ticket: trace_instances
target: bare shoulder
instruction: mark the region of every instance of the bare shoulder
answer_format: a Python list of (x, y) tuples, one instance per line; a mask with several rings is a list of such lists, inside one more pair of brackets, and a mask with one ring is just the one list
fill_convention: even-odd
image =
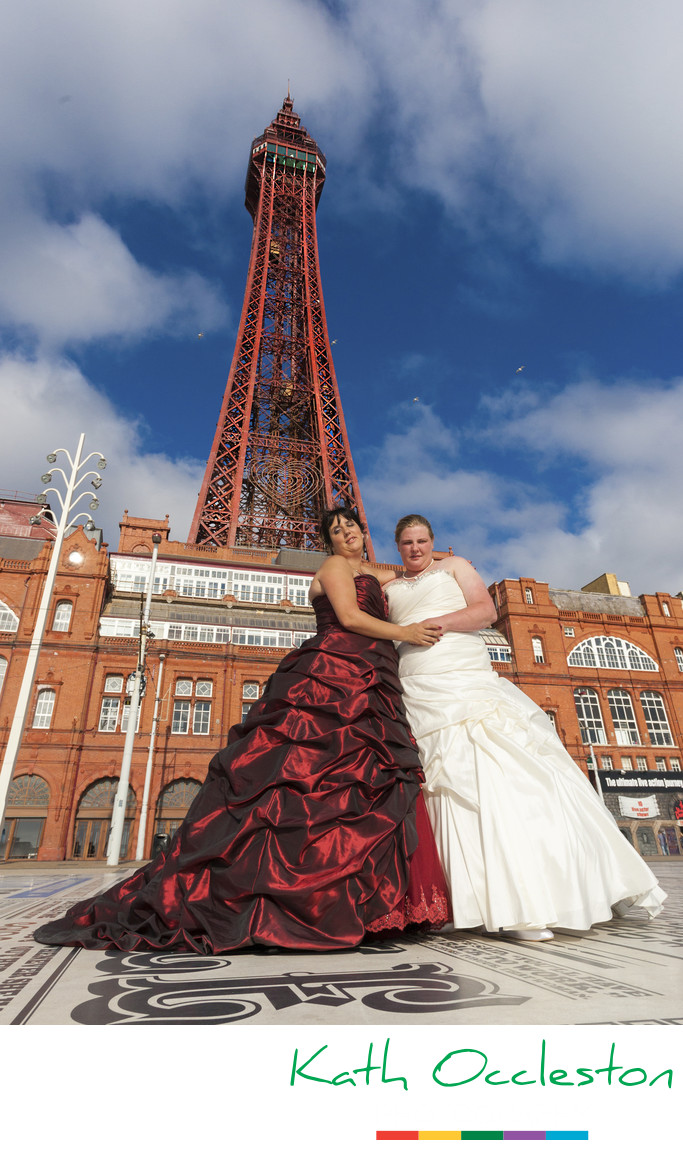
[(435, 565), (438, 569), (448, 571), (457, 578), (458, 573), (465, 573), (475, 570), (470, 561), (460, 556), (450, 555), (436, 561)]

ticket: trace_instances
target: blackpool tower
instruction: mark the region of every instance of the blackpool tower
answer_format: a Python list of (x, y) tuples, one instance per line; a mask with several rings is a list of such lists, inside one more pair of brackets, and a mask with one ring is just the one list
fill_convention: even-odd
[[(352, 461), (334, 369), (323, 301), (316, 233), (316, 210), (325, 179), (325, 156), (301, 123), (289, 94), (272, 123), (253, 141), (246, 180), (246, 206), (255, 222), (246, 288), (236, 345), (215, 436), (188, 541), (203, 546), (247, 546), (277, 550), (281, 548), (320, 549), (318, 523), (322, 509), (342, 502), (355, 507), (364, 519), (357, 479)], [(374, 558), (368, 539), (369, 558)]]

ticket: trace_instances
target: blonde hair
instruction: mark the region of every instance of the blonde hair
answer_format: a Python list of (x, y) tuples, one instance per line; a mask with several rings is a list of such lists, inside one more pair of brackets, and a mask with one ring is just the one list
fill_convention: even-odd
[(417, 514), (411, 514), (401, 518), (396, 525), (395, 534), (395, 540), (398, 546), (403, 531), (410, 527), (417, 526), (422, 526), (426, 528), (432, 541), (434, 540), (434, 533), (430, 523), (424, 516)]

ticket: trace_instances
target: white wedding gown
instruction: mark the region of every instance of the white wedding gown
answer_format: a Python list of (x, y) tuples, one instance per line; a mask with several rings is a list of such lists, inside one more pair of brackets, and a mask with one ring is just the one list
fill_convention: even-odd
[[(636, 903), (654, 917), (666, 897), (650, 869), (619, 831), (616, 823), (582, 772), (563, 747), (546, 715), (519, 689), (492, 669), (485, 643), (478, 633), (448, 633), (430, 649), (399, 643), (399, 671), (410, 725), (417, 741), (426, 777), (424, 795), (451, 893), (455, 928), (516, 929), (544, 926), (583, 930)], [(434, 568), (413, 580), (399, 579), (385, 587), (392, 623), (404, 624), (466, 608), (465, 597), (452, 574)]]

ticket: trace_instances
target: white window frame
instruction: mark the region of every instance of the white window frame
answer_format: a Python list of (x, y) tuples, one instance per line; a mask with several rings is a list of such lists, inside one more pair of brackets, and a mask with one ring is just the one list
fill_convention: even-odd
[(615, 734), (615, 741), (618, 746), (633, 746), (642, 745), (642, 740), (639, 733), (632, 699), (628, 692), (620, 688), (607, 690), (607, 699)]
[(57, 602), (54, 613), (52, 625), (52, 630), (60, 632), (69, 632), (73, 611), (73, 602), (70, 600), (61, 600)]
[(645, 651), (620, 637), (609, 636), (593, 636), (583, 640), (572, 649), (567, 660), (569, 666), (582, 667), (601, 667), (607, 669), (629, 669), (639, 671), (659, 671), (659, 666)]
[(34, 729), (49, 729), (51, 725), (56, 699), (56, 693), (54, 689), (43, 687), (38, 689), (32, 725)]
[(673, 746), (674, 742), (669, 723), (662, 695), (655, 691), (641, 691), (640, 696), (640, 701), (644, 712), (647, 729), (651, 744), (655, 746)]
[(194, 735), (205, 736), (210, 734), (210, 728), (211, 712), (212, 708), (211, 703), (204, 699), (202, 699), (194, 703), (193, 714), (193, 723), (192, 732)]
[(189, 698), (175, 698), (174, 703), (171, 725), (171, 735), (181, 735), (188, 734), (189, 730), (191, 710), (191, 703)]
[(104, 695), (101, 701), (101, 706), (98, 727), (98, 731), (102, 732), (111, 733), (116, 732), (119, 718), (120, 704), (120, 698), (112, 695)]
[(534, 657), (534, 662), (538, 664), (546, 663), (543, 642), (541, 638), (537, 636), (533, 636), (531, 639), (532, 650)]
[(592, 687), (576, 687), (573, 692), (575, 704), (583, 745), (608, 745), (598, 694)]
[(683, 673), (683, 648), (675, 647), (674, 652), (679, 672)]
[(19, 617), (0, 599), (0, 632), (6, 632), (13, 633), (18, 631)]

